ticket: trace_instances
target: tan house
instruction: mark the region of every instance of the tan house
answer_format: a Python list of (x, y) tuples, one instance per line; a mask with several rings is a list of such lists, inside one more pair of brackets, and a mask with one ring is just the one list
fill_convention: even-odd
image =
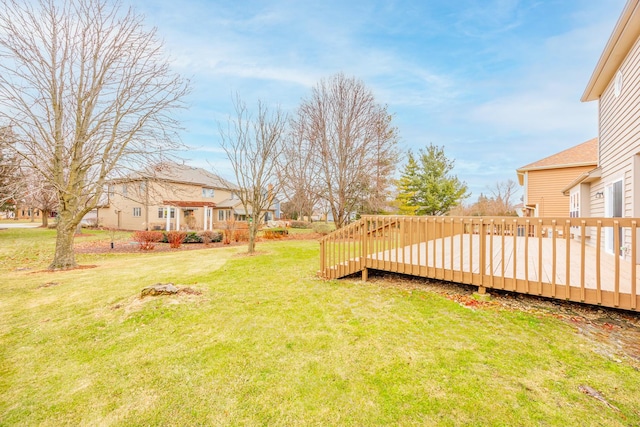
[[(175, 163), (164, 163), (146, 172), (135, 173), (121, 179), (110, 181), (107, 191), (107, 201), (98, 210), (98, 221), (101, 226), (130, 230), (210, 230), (224, 228), (226, 220), (233, 219), (240, 221), (246, 220), (246, 215), (241, 209), (242, 205), (236, 195), (237, 186), (203, 169)], [(268, 215), (271, 219), (275, 213), (271, 211)]]
[(595, 168), (598, 160), (598, 140), (595, 138), (560, 152), (517, 169), (517, 173), (519, 184), (524, 187), (523, 206), (523, 215), (535, 217), (552, 216), (560, 217), (574, 216), (570, 203), (571, 199), (562, 193), (565, 188), (579, 177)]
[[(628, 0), (598, 62), (581, 99), (584, 102), (598, 100), (599, 136), (599, 159), (598, 166), (568, 185), (564, 190), (573, 197), (579, 195), (577, 210), (580, 216), (601, 217), (640, 217), (640, 0)], [(609, 253), (615, 253), (613, 231), (609, 228), (604, 230), (604, 248)], [(624, 248), (631, 244), (630, 230), (626, 230), (619, 235), (621, 246), (618, 250), (621, 255), (625, 252)], [(596, 230), (589, 230), (593, 238)]]

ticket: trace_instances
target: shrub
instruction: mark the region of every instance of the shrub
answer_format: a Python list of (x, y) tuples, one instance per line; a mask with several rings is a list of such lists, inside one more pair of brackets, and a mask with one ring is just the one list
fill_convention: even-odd
[(246, 229), (241, 229), (239, 230), (235, 230), (233, 234), (233, 240), (236, 242), (248, 242), (249, 240), (249, 231)]
[(291, 221), (290, 223), (290, 227), (293, 228), (303, 229), (307, 229), (311, 228), (311, 223), (304, 221)]
[(329, 234), (332, 230), (330, 225), (326, 223), (322, 222), (317, 222), (312, 224), (312, 229), (313, 227), (314, 232), (324, 235)]
[(182, 231), (170, 231), (166, 233), (166, 239), (170, 245), (171, 248), (179, 248), (185, 239), (187, 235), (187, 233)]
[(264, 238), (269, 239), (275, 239), (282, 238), (288, 235), (288, 230), (280, 228), (273, 228), (269, 229), (265, 229), (263, 233)]
[(158, 231), (137, 231), (133, 233), (133, 240), (137, 242), (140, 246), (140, 250), (153, 250), (156, 243), (161, 241), (163, 237), (162, 233)]
[(189, 231), (191, 232), (186, 232), (186, 236), (183, 241), (183, 243), (187, 244), (188, 243), (203, 243), (203, 241), (199, 234), (200, 233), (198, 233), (194, 231)]
[(207, 230), (205, 231), (201, 231), (197, 233), (198, 237), (200, 238), (201, 242), (205, 244), (221, 242), (223, 238), (223, 236), (222, 232), (218, 231)]

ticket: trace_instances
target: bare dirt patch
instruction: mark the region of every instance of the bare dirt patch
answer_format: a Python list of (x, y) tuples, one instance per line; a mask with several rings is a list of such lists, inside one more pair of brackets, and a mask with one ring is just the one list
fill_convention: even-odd
[(494, 309), (526, 312), (541, 317), (553, 317), (561, 320), (572, 326), (576, 332), (588, 339), (596, 352), (616, 362), (626, 361), (640, 371), (640, 314), (632, 312), (579, 304), (560, 300), (554, 300), (533, 296), (493, 290), (488, 290), (492, 297), (490, 301), (478, 301), (472, 297), (477, 287), (399, 275), (385, 274), (377, 276), (370, 276), (370, 282), (378, 286), (398, 287), (408, 290), (425, 290), (436, 293), (471, 309)]

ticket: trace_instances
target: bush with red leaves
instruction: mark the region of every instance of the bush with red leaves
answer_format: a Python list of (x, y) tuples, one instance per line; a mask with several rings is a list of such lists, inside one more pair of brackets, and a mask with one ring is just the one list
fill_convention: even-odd
[(182, 231), (170, 231), (166, 233), (166, 237), (168, 242), (169, 243), (171, 248), (179, 248), (187, 236), (187, 233)]
[(162, 232), (156, 231), (137, 231), (133, 233), (133, 240), (137, 242), (140, 246), (140, 250), (153, 250), (156, 243), (162, 240), (163, 236)]

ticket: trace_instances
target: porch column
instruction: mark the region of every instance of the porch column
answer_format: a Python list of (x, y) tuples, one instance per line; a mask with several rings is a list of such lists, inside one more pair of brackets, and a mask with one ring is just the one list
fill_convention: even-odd
[(213, 217), (214, 213), (213, 207), (210, 207), (209, 226), (209, 230), (213, 230)]
[(203, 221), (203, 230), (207, 231), (208, 220), (207, 216), (209, 208), (205, 206), (203, 210), (204, 214)]
[(176, 226), (176, 231), (179, 231), (180, 229), (180, 215), (181, 209), (178, 208), (180, 207), (175, 207)]
[(170, 231), (170, 207), (165, 206), (163, 209), (164, 209), (166, 220), (166, 226), (165, 230), (168, 231)]

